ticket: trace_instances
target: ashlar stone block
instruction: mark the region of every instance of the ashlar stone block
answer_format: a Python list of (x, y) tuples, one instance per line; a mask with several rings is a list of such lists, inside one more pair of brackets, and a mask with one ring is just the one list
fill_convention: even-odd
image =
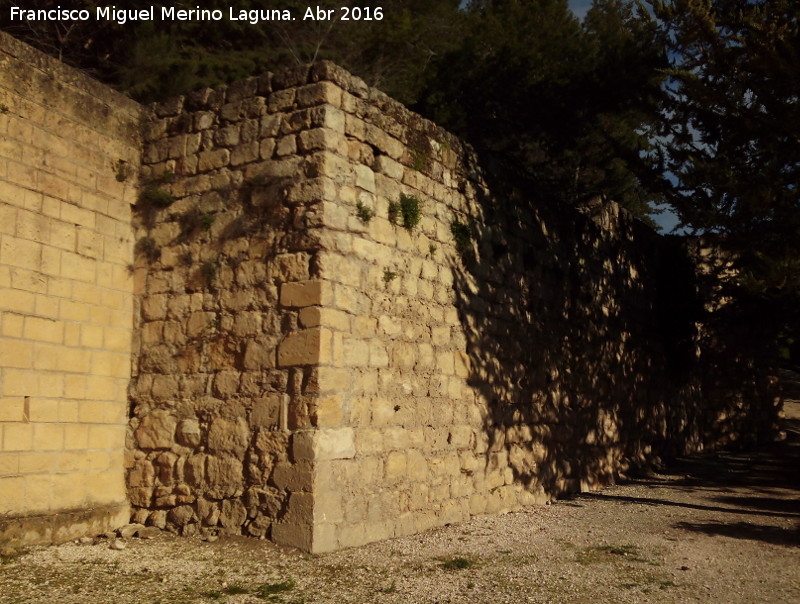
[(293, 456), (296, 460), (323, 461), (338, 459), (352, 459), (355, 455), (355, 437), (353, 428), (340, 428), (320, 429), (295, 432), (293, 436), (292, 450)]
[(333, 300), (333, 291), (331, 286), (328, 282), (316, 280), (305, 280), (307, 281), (291, 282), (282, 284), (280, 292), (280, 302), (282, 306), (289, 307), (298, 307), (323, 306), (331, 304)]
[(278, 366), (285, 367), (321, 364), (330, 364), (332, 356), (332, 331), (321, 328), (313, 328), (292, 333), (281, 342), (278, 349)]

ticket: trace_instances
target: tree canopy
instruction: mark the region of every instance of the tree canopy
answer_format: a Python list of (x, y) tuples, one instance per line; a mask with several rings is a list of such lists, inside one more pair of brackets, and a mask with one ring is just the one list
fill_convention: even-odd
[(643, 217), (650, 209), (649, 202), (657, 198), (656, 189), (648, 186), (654, 172), (647, 159), (650, 142), (647, 133), (658, 118), (662, 76), (658, 69), (666, 66), (663, 51), (656, 45), (655, 24), (646, 12), (628, 2), (609, 0), (595, 2), (582, 25), (569, 9), (566, 0), (476, 0), (468, 6), (463, 41), (439, 61), (436, 77), (430, 81), (421, 105), (422, 111), (471, 141), (505, 177), (534, 183), (539, 201), (546, 200), (574, 203), (602, 193)]
[(669, 95), (661, 131), (661, 150), (666, 166), (677, 182), (667, 197), (686, 227), (709, 238), (732, 259), (737, 278), (726, 280), (726, 294), (751, 307), (766, 333), (784, 330), (799, 334), (798, 315), (800, 311), (800, 85), (800, 6), (792, 0), (677, 0), (652, 4), (671, 58), (667, 88)]

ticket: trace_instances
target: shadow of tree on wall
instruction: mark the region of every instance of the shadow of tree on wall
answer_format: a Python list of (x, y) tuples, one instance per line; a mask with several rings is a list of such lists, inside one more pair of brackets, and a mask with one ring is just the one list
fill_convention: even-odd
[(550, 495), (599, 487), (636, 468), (645, 467), (666, 457), (700, 451), (730, 428), (725, 422), (714, 425), (719, 415), (703, 394), (702, 363), (697, 352), (700, 338), (697, 327), (703, 309), (694, 266), (679, 240), (659, 236), (614, 204), (597, 199), (577, 209), (545, 204), (531, 205), (534, 192), (521, 189), (498, 196), (504, 185), (494, 182), (488, 188), (465, 177), (462, 187), (467, 198), (476, 200), (470, 224), (471, 243), (453, 267), (456, 302), (466, 342), (470, 371), (469, 380), (483, 408), (488, 470), (511, 466), (516, 484)]

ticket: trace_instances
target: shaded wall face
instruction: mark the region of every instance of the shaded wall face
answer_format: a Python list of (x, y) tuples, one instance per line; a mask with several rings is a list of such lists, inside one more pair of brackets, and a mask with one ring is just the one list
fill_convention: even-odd
[[(665, 308), (661, 296), (668, 291), (685, 303), (693, 298), (690, 267), (681, 266), (682, 255), (610, 203), (578, 211), (565, 208), (532, 208), (525, 198), (505, 198), (486, 184), (476, 158), (450, 135), (347, 74), (332, 68), (328, 76), (342, 91), (345, 132), (330, 138), (331, 159), (346, 167), (333, 176), (337, 194), (324, 206), (330, 244), (319, 255), (320, 278), (330, 283), (333, 294), (325, 320), (333, 335), (334, 358), (351, 373), (329, 387), (323, 432), (352, 428), (354, 445), (347, 455), (315, 460), (315, 549), (321, 551), (409, 533), (484, 513), (495, 513), (552, 498), (563, 492), (604, 485), (629, 468), (647, 464), (663, 453), (690, 450), (699, 445), (692, 409), (698, 397), (690, 370), (694, 357), (692, 318), (685, 313), (674, 330), (663, 329), (678, 308)], [(419, 223), (407, 223), (403, 207), (419, 207)]]
[(328, 551), (545, 501), (564, 492), (597, 487), (665, 455), (699, 450), (715, 440), (706, 429), (719, 408), (701, 397), (697, 358), (697, 307), (692, 265), (680, 248), (649, 231), (612, 203), (594, 202), (579, 210), (530, 204), (524, 191), (506, 193), (485, 180), (476, 157), (458, 140), (342, 70), (326, 63), (308, 69), (237, 83), (229, 88), (203, 92), (155, 107), (148, 126), (137, 260), (137, 285), (141, 300), (140, 345), (133, 388), (128, 482), (136, 519), (189, 533), (202, 529), (259, 535), (314, 551)]
[(138, 140), (139, 106), (79, 73), (0, 33), (0, 543), (6, 540), (29, 542), (63, 541), (88, 532), (100, 532), (125, 522), (129, 515), (122, 467), (131, 351), (133, 298), (130, 265), (132, 257), (131, 213), (140, 153)]

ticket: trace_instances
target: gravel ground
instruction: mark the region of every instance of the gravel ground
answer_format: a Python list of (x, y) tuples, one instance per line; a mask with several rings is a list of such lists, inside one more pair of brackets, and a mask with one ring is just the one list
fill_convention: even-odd
[(35, 549), (21, 555), (4, 558), (0, 571), (0, 602), (108, 603), (282, 602), (287, 603), (433, 603), (608, 602), (800, 603), (800, 402), (786, 404), (788, 440), (760, 451), (681, 460), (666, 471), (598, 492), (498, 517), (484, 517), (422, 534), (315, 557), (249, 538), (222, 538), (212, 543), (163, 534), (152, 540), (126, 539), (124, 550), (111, 550), (109, 541)]

